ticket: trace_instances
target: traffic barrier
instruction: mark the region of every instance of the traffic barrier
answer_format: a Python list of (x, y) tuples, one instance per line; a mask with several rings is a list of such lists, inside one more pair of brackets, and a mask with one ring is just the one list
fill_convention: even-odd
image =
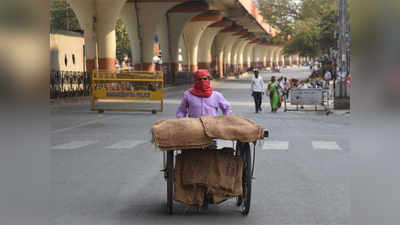
[[(109, 111), (129, 111), (150, 112), (154, 113), (163, 111), (164, 87), (164, 76), (162, 72), (134, 71), (124, 71), (114, 72), (97, 70), (93, 72), (91, 87), (91, 110), (100, 112)], [(143, 108), (96, 108), (96, 103), (102, 100), (107, 100), (112, 102), (125, 101), (131, 102), (156, 101), (160, 103), (160, 107), (155, 109), (153, 108), (149, 109)]]

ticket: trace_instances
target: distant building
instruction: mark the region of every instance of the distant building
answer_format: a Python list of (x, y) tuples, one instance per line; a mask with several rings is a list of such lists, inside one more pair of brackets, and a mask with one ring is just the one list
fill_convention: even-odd
[(60, 71), (85, 71), (85, 64), (86, 64), (83, 34), (78, 32), (66, 31), (56, 31), (51, 33), (50, 34), (50, 62), (51, 70)]

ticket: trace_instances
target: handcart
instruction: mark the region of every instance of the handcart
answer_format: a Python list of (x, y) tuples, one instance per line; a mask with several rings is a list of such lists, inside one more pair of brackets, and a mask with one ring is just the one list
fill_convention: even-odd
[[(243, 142), (236, 140), (231, 140), (235, 147), (233, 147), (232, 154), (236, 157), (240, 157), (242, 164), (242, 194), (240, 195), (229, 198), (228, 199), (236, 198), (236, 205), (241, 208), (241, 214), (246, 217), (249, 213), (251, 202), (252, 181), (254, 172), (255, 158), (255, 151), (257, 142), (269, 136), (269, 131), (261, 127), (261, 135), (256, 139), (252, 140), (248, 142)], [(174, 171), (177, 157), (185, 151), (180, 149), (170, 149), (163, 152), (163, 162), (164, 168), (162, 171), (167, 184), (167, 209), (169, 214), (172, 214), (174, 210)], [(209, 151), (219, 151), (222, 149), (217, 149), (216, 143), (216, 139), (221, 139), (217, 137), (213, 137), (214, 144), (202, 149), (198, 149), (194, 151), (200, 151), (204, 150)], [(251, 152), (251, 143), (253, 146), (253, 155)], [(225, 137), (224, 140), (228, 140)]]
[[(289, 89), (290, 103), (291, 108), (289, 108), (287, 103), (287, 99), (285, 99), (284, 106), (284, 112), (291, 111), (324, 111), (328, 116), (330, 112), (331, 114), (330, 108), (331, 98), (332, 100), (331, 93), (332, 92), (329, 88), (310, 88), (306, 89), (294, 88)], [(309, 110), (304, 109), (304, 105), (315, 106)], [(318, 110), (318, 106), (322, 106), (323, 108), (322, 110)], [(292, 107), (295, 106), (295, 108)]]

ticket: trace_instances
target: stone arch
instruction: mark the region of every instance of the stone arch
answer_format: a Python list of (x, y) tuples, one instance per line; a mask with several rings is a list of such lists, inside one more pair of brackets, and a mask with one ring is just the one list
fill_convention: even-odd
[[(126, 0), (117, 0), (113, 1), (103, 0), (92, 1), (72, 0), (68, 0), (75, 12), (80, 22), (81, 28), (84, 29), (87, 63), (87, 67), (93, 67), (87, 69), (90, 70), (94, 68), (94, 59), (96, 55), (96, 42), (97, 40), (98, 52), (98, 63), (100, 69), (104, 69), (111, 70), (115, 69), (116, 48), (115, 33), (115, 24), (120, 15)], [(96, 32), (94, 32), (94, 20), (96, 25)]]
[(223, 38), (220, 32), (224, 28), (232, 25), (232, 21), (226, 18), (225, 18), (220, 21), (214, 23), (208, 26), (200, 39), (199, 43), (198, 60), (199, 68), (206, 69), (210, 69), (213, 74), (222, 77), (222, 72), (223, 65), (222, 67), (223, 51)]
[(193, 17), (185, 26), (182, 34), (182, 38), (185, 38), (185, 42), (187, 42), (187, 49), (189, 61), (190, 65), (189, 66), (190, 71), (196, 71), (198, 66), (198, 55), (200, 40), (208, 26), (213, 23), (222, 19), (223, 16), (217, 11), (211, 10)]
[[(178, 63), (178, 51), (184, 42), (186, 50), (186, 58), (188, 61), (189, 70), (196, 69), (197, 63), (197, 54), (195, 55), (197, 44), (200, 37), (194, 33), (199, 28), (190, 24), (192, 19), (204, 13), (208, 12), (209, 8), (208, 4), (202, 1), (190, 2), (185, 2), (175, 6), (168, 10), (167, 15), (168, 19), (170, 52), (171, 58), (170, 60), (174, 63)], [(206, 26), (202, 24), (204, 30)]]

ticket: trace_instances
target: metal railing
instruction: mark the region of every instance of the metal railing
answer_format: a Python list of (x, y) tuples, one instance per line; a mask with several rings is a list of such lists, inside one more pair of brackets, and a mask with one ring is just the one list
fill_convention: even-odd
[(76, 97), (90, 96), (91, 73), (87, 72), (65, 71), (51, 71), (50, 76), (50, 98), (53, 99), (57, 98)]

